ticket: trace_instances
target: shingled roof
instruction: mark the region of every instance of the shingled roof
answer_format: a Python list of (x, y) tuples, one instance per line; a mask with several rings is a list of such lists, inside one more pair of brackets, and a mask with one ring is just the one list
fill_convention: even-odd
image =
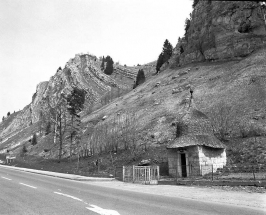
[(181, 128), (181, 132), (180, 136), (171, 141), (167, 147), (168, 148), (177, 148), (190, 146), (197, 145), (202, 145), (214, 148), (225, 148), (225, 145), (219, 140), (214, 136), (210, 120), (208, 118), (205, 114), (200, 111), (196, 109), (195, 105), (193, 102), (193, 98), (191, 97), (190, 103), (188, 108), (185, 112), (179, 123), (180, 123)]

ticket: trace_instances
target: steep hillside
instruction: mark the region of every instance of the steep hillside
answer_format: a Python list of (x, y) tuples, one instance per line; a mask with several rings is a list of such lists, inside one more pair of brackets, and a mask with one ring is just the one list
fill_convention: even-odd
[[(159, 148), (160, 154), (156, 154), (156, 160), (163, 161), (166, 157), (166, 149), (162, 150), (175, 135), (175, 128), (173, 124), (187, 106), (190, 86), (194, 89), (194, 97), (196, 106), (208, 116), (213, 123), (216, 134), (228, 147), (229, 162), (265, 163), (266, 157), (265, 135), (266, 131), (266, 79), (265, 66), (266, 49), (262, 48), (245, 59), (216, 63), (197, 63), (175, 69), (168, 69), (156, 76), (153, 76), (137, 88), (105, 105), (89, 114), (84, 114), (82, 119), (83, 125), (82, 150), (89, 149), (90, 155), (112, 151), (130, 151), (129, 155), (124, 159), (129, 161), (138, 160), (138, 156), (144, 157), (147, 150)], [(28, 154), (43, 156), (47, 158), (56, 158), (58, 154), (58, 146), (54, 145), (50, 135), (38, 138), (39, 143), (33, 147), (27, 142), (30, 150)]]
[[(166, 145), (174, 136), (175, 129), (172, 125), (186, 106), (188, 101), (190, 87), (194, 88), (194, 95), (196, 106), (210, 117), (213, 123), (216, 135), (228, 145), (229, 155), (235, 155), (228, 160), (243, 162), (255, 162), (265, 163), (266, 156), (265, 152), (266, 148), (265, 142), (266, 126), (266, 84), (265, 60), (266, 54), (266, 49), (264, 48), (243, 59), (216, 63), (202, 63), (192, 64), (176, 69), (168, 69), (159, 75), (147, 81), (136, 89), (87, 116), (83, 118), (84, 124), (89, 127), (92, 125), (95, 127), (105, 125), (113, 128), (119, 127), (118, 119), (122, 118), (134, 113), (134, 123), (131, 131), (134, 132), (133, 127), (137, 129), (136, 144), (129, 140), (130, 148), (137, 146), (141, 149)], [(88, 137), (86, 145), (93, 144)], [(101, 120), (103, 115), (108, 116), (104, 122)], [(253, 150), (250, 151), (248, 143), (252, 144)], [(124, 148), (123, 143), (121, 139), (120, 148)], [(103, 139), (102, 146), (104, 147), (106, 142)], [(242, 150), (250, 153), (244, 153), (240, 156)], [(236, 160), (235, 153), (240, 153)], [(243, 142), (243, 148), (240, 147)]]
[[(155, 62), (137, 67), (130, 67), (115, 65), (114, 72), (111, 76), (105, 75), (100, 69), (100, 62), (92, 55), (77, 55), (67, 63), (64, 69), (59, 69), (51, 79), (38, 85), (31, 104), (15, 115), (8, 122), (0, 124), (0, 134), (2, 138), (0, 150), (10, 149), (19, 154), (24, 144), (27, 149), (27, 155), (50, 158), (58, 158), (58, 144), (54, 143), (55, 130), (47, 134), (38, 134), (38, 145), (32, 146), (30, 142), (32, 134), (38, 132), (38, 128), (41, 117), (40, 113), (56, 103), (61, 95), (66, 95), (76, 86), (85, 90), (86, 94), (85, 108), (81, 114), (81, 141), (76, 144), (72, 155), (76, 158), (78, 154), (83, 157), (91, 157), (95, 159), (104, 154), (110, 157), (108, 165), (135, 163), (139, 162), (141, 158), (150, 159), (154, 162), (162, 162), (166, 160), (166, 146), (175, 136), (175, 122), (187, 107), (190, 94), (189, 89), (193, 89), (194, 100), (197, 108), (206, 114), (212, 122), (215, 135), (227, 145), (228, 162), (266, 164), (266, 71), (266, 61), (264, 9), (259, 3), (253, 2), (199, 1), (194, 9), (184, 38), (180, 39), (169, 62), (164, 65), (159, 75), (155, 75)], [(137, 72), (140, 68), (144, 69), (147, 80), (135, 89), (131, 91)], [(63, 141), (63, 156), (68, 159), (71, 155), (69, 141)]]

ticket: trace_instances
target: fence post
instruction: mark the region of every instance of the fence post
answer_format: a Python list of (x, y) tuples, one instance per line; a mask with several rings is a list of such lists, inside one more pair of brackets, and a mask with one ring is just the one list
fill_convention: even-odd
[(176, 164), (176, 183), (177, 185), (178, 175), (178, 166)]
[(151, 180), (151, 167), (148, 168), (149, 180), (149, 184)]
[(159, 182), (160, 179), (159, 166), (157, 166), (157, 179)]
[(123, 166), (123, 182), (125, 182), (125, 166)]
[(212, 165), (212, 182), (213, 180), (213, 163)]
[(135, 181), (135, 165), (133, 165), (133, 184)]
[(254, 179), (255, 182), (256, 180), (254, 168), (254, 166), (252, 166), (252, 170)]

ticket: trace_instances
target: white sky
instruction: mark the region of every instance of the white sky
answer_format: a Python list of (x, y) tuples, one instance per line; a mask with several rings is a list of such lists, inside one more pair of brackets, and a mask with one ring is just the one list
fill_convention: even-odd
[(39, 82), (46, 81), (54, 74), (59, 66), (64, 67), (65, 63), (76, 54), (89, 52), (97, 56), (110, 55), (116, 63), (118, 60), (121, 64), (134, 65), (147, 63), (156, 60), (162, 49), (163, 43), (167, 38), (175, 46), (179, 37), (183, 37), (185, 20), (192, 10), (192, 0), (0, 0), (0, 116), (0, 122), (7, 113), (22, 109), (31, 102), (31, 98)]

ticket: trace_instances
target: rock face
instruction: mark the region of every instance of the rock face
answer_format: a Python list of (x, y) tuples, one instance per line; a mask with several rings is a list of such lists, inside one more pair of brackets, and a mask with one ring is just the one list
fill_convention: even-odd
[(221, 60), (239, 58), (244, 57), (261, 47), (266, 43), (266, 30), (265, 19), (266, 11), (264, 6), (256, 2), (242, 1), (206, 1), (200, 0), (195, 7), (191, 15), (188, 28), (184, 37), (180, 39), (174, 50), (173, 54), (169, 62), (171, 67), (182, 65), (193, 62), (208, 60)]
[[(28, 105), (21, 111), (17, 115), (8, 126), (0, 130), (0, 137), (4, 138), (11, 135), (14, 132), (23, 129), (32, 124), (38, 122), (43, 112), (45, 112), (50, 104), (52, 107), (58, 100), (61, 94), (67, 95), (72, 91), (73, 87), (77, 87), (86, 90), (86, 96), (85, 107), (89, 107), (91, 105), (98, 105), (101, 101), (101, 97), (115, 88), (120, 90), (127, 90), (132, 87), (132, 84), (122, 84), (120, 80), (119, 84), (114, 78), (103, 73), (100, 68), (101, 63), (95, 56), (88, 54), (78, 54), (73, 58), (68, 61), (63, 69), (58, 69), (55, 75), (51, 77), (49, 81), (42, 82), (37, 85), (36, 91), (33, 95), (31, 104)], [(125, 72), (119, 68), (122, 66), (115, 66), (114, 71), (115, 75), (117, 73), (125, 77), (129, 77), (132, 79), (132, 83), (136, 76), (136, 72), (129, 69)]]

